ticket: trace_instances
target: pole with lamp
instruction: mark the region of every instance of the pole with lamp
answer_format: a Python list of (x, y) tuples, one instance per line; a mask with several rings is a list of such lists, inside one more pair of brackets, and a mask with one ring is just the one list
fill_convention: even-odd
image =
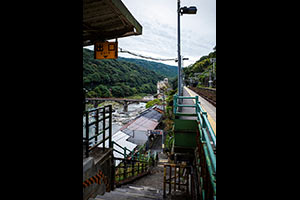
[(194, 6), (186, 7), (187, 6), (181, 7), (180, 6), (180, 0), (177, 0), (177, 5), (178, 23), (178, 94), (179, 96), (183, 96), (182, 80), (181, 65), (181, 60), (180, 43), (180, 16), (182, 16), (184, 14), (196, 14), (197, 10), (198, 9)]

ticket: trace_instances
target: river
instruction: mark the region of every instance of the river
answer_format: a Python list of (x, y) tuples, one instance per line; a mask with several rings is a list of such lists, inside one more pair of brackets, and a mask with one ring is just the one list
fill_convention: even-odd
[(113, 134), (117, 132), (121, 127), (129, 122), (139, 115), (139, 114), (145, 110), (146, 110), (145, 105), (146, 107), (146, 103), (137, 103), (133, 104), (129, 104), (128, 107), (128, 112), (123, 112), (123, 105), (120, 105), (119, 108), (115, 109), (115, 112), (113, 112), (113, 115), (112, 120), (113, 118), (112, 127), (113, 131), (112, 129)]

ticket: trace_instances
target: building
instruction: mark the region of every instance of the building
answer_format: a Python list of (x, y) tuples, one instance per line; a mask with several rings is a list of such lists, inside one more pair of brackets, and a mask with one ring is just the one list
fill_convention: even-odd
[[(168, 78), (164, 78), (164, 80), (162, 81), (158, 81), (157, 84), (157, 94), (163, 93), (165, 91), (163, 90), (169, 87), (168, 80)], [(159, 98), (159, 95), (158, 96)]]
[[(161, 121), (163, 116), (163, 114), (161, 106), (154, 106), (142, 112), (137, 118), (136, 116), (136, 118), (125, 125), (118, 131), (112, 136), (112, 141), (113, 141), (119, 144), (120, 146), (125, 147), (130, 151), (132, 151), (138, 147), (144, 145), (144, 144), (148, 145), (149, 138), (150, 134), (150, 131), (155, 130)], [(124, 156), (118, 152), (114, 151), (113, 153), (115, 158), (124, 158)], [(116, 145), (114, 147), (117, 151), (122, 152), (124, 151)], [(116, 161), (116, 166), (121, 162), (117, 161)], [(108, 146), (108, 142), (104, 145)]]

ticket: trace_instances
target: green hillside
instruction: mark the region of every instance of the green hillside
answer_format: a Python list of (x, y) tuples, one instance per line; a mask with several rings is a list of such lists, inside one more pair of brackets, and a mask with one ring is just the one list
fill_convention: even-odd
[(88, 92), (87, 97), (108, 97), (112, 96), (117, 97), (124, 97), (142, 93), (152, 94), (156, 93), (156, 87), (157, 81), (161, 81), (165, 76), (159, 74), (153, 71), (140, 66), (132, 62), (128, 62), (123, 59), (116, 59), (98, 60), (94, 59), (94, 52), (87, 49), (83, 49), (83, 86)]
[[(199, 87), (208, 87), (209, 77), (211, 71), (212, 73), (213, 65), (210, 61), (211, 58), (216, 58), (216, 47), (214, 47), (213, 52), (211, 52), (207, 55), (203, 56), (197, 61), (193, 64), (187, 67), (183, 68), (184, 72), (185, 80), (186, 84), (195, 86), (195, 82)], [(216, 78), (213, 82), (213, 87), (216, 87)], [(216, 62), (215, 65), (213, 74), (216, 74)], [(193, 80), (192, 82), (189, 80)]]
[(159, 74), (171, 79), (177, 76), (178, 72), (178, 67), (176, 66), (168, 65), (161, 63), (151, 61), (143, 60), (144, 59), (127, 58), (119, 57), (118, 60), (134, 63), (147, 69), (152, 70), (158, 73)]

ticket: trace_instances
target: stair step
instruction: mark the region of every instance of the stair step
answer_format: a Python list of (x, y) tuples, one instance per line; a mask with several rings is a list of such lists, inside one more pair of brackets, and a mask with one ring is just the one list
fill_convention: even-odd
[(146, 186), (141, 186), (127, 185), (127, 186), (119, 188), (117, 188), (109, 193), (105, 193), (103, 196), (99, 195), (98, 194), (94, 200), (108, 200), (106, 199), (115, 200), (149, 200), (154, 199), (156, 200), (163, 199), (162, 196), (162, 192), (159, 190)]
[(155, 200), (162, 199), (162, 197), (152, 196), (147, 195), (143, 194), (133, 193), (127, 193), (129, 192), (121, 194), (119, 193), (113, 193), (110, 195), (106, 195), (100, 196), (100, 195), (95, 198), (95, 200), (149, 200), (153, 199)]

